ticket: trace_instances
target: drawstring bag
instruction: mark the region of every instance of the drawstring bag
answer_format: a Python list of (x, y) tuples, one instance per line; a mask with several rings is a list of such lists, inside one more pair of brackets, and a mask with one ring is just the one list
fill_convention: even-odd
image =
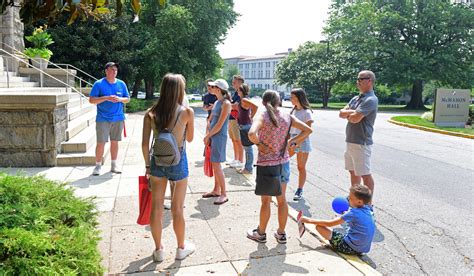
[(152, 205), (151, 200), (151, 192), (149, 188), (149, 179), (145, 176), (139, 176), (139, 215), (137, 220), (137, 224), (142, 225), (146, 225), (150, 224), (151, 209)]
[(210, 145), (206, 145), (205, 150), (204, 168), (204, 174), (209, 177), (213, 177), (213, 173), (211, 159), (211, 147)]

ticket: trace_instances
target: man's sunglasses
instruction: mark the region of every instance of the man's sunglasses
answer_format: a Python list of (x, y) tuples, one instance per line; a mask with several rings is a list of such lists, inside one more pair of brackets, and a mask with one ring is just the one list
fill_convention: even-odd
[(357, 81), (369, 80), (370, 78), (369, 77), (359, 78), (361, 77), (357, 78)]

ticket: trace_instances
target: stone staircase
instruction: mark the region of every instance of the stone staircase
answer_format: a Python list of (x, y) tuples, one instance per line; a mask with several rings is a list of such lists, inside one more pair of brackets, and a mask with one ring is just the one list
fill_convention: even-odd
[[(5, 71), (1, 65), (0, 70), (0, 92), (14, 92), (18, 93), (27, 92), (29, 93), (34, 92), (39, 94), (44, 93), (68, 93), (69, 99), (67, 106), (67, 125), (65, 141), (61, 143), (60, 152), (57, 156), (57, 166), (84, 166), (95, 165), (95, 150), (96, 136), (95, 127), (96, 107), (88, 102), (88, 99), (83, 97), (67, 88), (51, 87), (39, 87), (39, 83), (30, 81), (29, 77), (22, 77), (16, 72)], [(108, 152), (108, 146), (105, 146), (104, 157)], [(7, 85), (7, 73), (9, 78)]]

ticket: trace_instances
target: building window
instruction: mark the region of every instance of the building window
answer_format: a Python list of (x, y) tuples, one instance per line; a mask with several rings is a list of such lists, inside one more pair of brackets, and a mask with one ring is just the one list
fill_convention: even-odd
[(256, 63), (252, 63), (252, 69), (255, 69), (256, 67)]
[(266, 67), (270, 67), (270, 62), (266, 62)]
[(249, 63), (245, 64), (245, 69), (249, 69), (249, 64), (247, 64)]
[(260, 88), (262, 88), (262, 84), (258, 84), (258, 88), (262, 89)]
[(243, 64), (239, 64), (239, 68), (241, 72), (243, 69)]
[(252, 83), (251, 86), (251, 88), (255, 88), (255, 84)]
[(266, 78), (270, 78), (270, 70), (266, 70)]
[(263, 66), (263, 62), (259, 62), (258, 65), (259, 68), (262, 68)]
[(255, 78), (255, 72), (253, 69), (252, 72), (251, 78)]

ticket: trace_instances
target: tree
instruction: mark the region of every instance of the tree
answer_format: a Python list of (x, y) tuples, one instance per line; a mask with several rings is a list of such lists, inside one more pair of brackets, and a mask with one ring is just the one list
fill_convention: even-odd
[(322, 91), (323, 109), (328, 106), (331, 86), (341, 77), (343, 67), (337, 67), (338, 63), (333, 59), (332, 52), (328, 44), (324, 43), (306, 42), (295, 51), (291, 52), (287, 57), (278, 64), (276, 72), (277, 83), (303, 87), (309, 95), (318, 91)]
[(340, 58), (345, 60), (346, 65), (357, 70), (370, 69), (375, 72), (379, 81), (393, 85), (401, 85), (412, 84), (411, 100), (406, 107), (414, 109), (424, 108), (422, 97), (423, 84), (428, 81), (435, 80), (443, 85), (447, 85), (462, 88), (470, 88), (473, 73), (470, 69), (473, 63), (473, 51), (474, 39), (472, 33), (474, 25), (474, 11), (470, 6), (462, 4), (453, 4), (449, 1), (401, 0), (387, 0), (382, 1), (368, 0), (346, 4), (334, 0), (328, 24), (323, 32), (338, 45)]

